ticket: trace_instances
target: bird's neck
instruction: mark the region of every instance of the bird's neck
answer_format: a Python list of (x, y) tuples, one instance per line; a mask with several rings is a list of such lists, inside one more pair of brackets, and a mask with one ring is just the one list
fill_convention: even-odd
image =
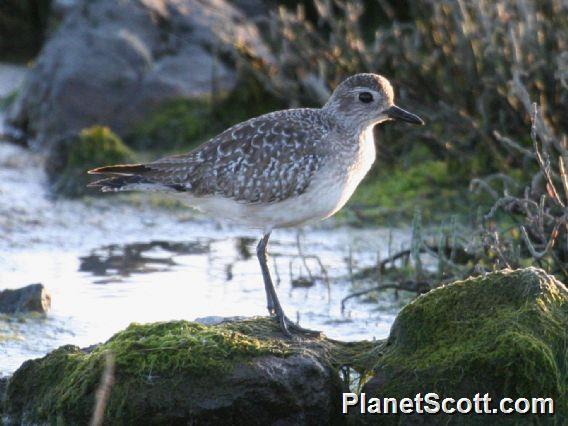
[(373, 128), (375, 126), (367, 123), (356, 123), (348, 118), (335, 115), (324, 108), (322, 108), (323, 115), (335, 132), (346, 140), (360, 139), (368, 130)]

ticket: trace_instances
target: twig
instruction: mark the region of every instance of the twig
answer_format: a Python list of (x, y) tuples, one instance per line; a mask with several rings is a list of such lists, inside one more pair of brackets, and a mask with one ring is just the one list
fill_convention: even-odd
[(511, 148), (519, 152), (525, 156), (532, 159), (536, 158), (535, 153), (523, 147), (518, 143), (507, 137), (502, 135), (498, 131), (494, 130), (493, 134), (498, 141), (502, 143), (506, 146)]
[(343, 313), (345, 309), (346, 302), (351, 299), (377, 291), (388, 290), (388, 289), (401, 290), (410, 292), (414, 292), (421, 294), (428, 292), (431, 288), (430, 282), (422, 281), (417, 281), (409, 280), (407, 281), (403, 281), (399, 283), (393, 282), (386, 282), (377, 286), (373, 287), (369, 289), (358, 291), (350, 294), (343, 298), (341, 302), (341, 312)]
[(99, 426), (103, 424), (104, 417), (104, 413), (114, 381), (115, 359), (114, 355), (110, 352), (106, 352), (105, 357), (105, 365), (100, 384), (96, 391), (95, 398), (95, 406), (90, 423), (91, 426)]
[(537, 104), (533, 102), (533, 109), (531, 131), (531, 137), (533, 144), (537, 160), (540, 167), (545, 176), (547, 183), (547, 188), (550, 194), (552, 199), (558, 203), (561, 207), (565, 207), (565, 206), (558, 194), (551, 175), (550, 161), (547, 155), (546, 158), (546, 162), (543, 158), (539, 149), (537, 135), (537, 127), (538, 111)]

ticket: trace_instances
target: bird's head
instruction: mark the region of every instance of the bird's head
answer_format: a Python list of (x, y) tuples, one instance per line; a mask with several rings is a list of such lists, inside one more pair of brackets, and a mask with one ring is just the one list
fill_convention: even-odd
[(424, 121), (416, 115), (402, 109), (395, 105), (393, 89), (389, 81), (383, 76), (370, 73), (362, 73), (351, 76), (338, 85), (323, 109), (329, 111), (344, 123), (350, 126), (354, 125), (361, 130), (387, 120), (400, 120), (415, 124), (423, 125)]

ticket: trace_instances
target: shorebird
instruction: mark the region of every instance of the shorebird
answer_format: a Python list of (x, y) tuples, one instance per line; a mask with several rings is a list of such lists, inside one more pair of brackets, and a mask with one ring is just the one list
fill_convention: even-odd
[(229, 219), (244, 225), (262, 230), (263, 235), (257, 246), (257, 255), (263, 278), (269, 315), (276, 317), (284, 334), (291, 337), (290, 330), (301, 333), (308, 332), (288, 319), (283, 310), (273, 284), (267, 262), (267, 247), (272, 229), (296, 226), (330, 217), (344, 206), (376, 159), (373, 131), (375, 125), (388, 120), (401, 120), (420, 125), (425, 124), (420, 117), (395, 106), (392, 86), (386, 78), (376, 74), (366, 73), (353, 75), (340, 83), (322, 108), (300, 108), (273, 112), (236, 124), (189, 153), (165, 157), (146, 164), (113, 165), (94, 169), (88, 173), (108, 176), (89, 185), (105, 191), (166, 191), (178, 194), (187, 204), (219, 219)]

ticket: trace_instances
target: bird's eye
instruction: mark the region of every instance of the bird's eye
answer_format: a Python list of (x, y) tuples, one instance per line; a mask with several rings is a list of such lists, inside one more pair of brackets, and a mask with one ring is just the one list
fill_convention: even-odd
[(373, 101), (373, 95), (369, 92), (361, 92), (359, 95), (359, 100), (364, 103), (369, 103)]

